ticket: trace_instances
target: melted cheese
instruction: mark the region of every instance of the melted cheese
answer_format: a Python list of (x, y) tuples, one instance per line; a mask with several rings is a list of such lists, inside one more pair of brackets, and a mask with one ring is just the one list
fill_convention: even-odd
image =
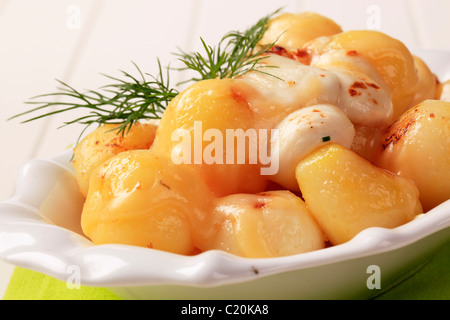
[(340, 86), (338, 77), (332, 72), (304, 65), (294, 60), (274, 54), (272, 54), (263, 59), (264, 66), (260, 67), (255, 71), (248, 72), (240, 78), (252, 85), (260, 94), (259, 98), (255, 96), (251, 98), (253, 109), (268, 121), (272, 122), (275, 125), (290, 113), (301, 108), (321, 103), (330, 104), (335, 104), (339, 98), (339, 90)]
[(290, 114), (278, 124), (277, 129), (272, 139), (272, 147), (271, 154), (272, 160), (276, 157), (279, 162), (279, 171), (270, 179), (291, 190), (298, 190), (298, 184), (295, 177), (295, 169), (299, 162), (312, 151), (325, 143), (334, 142), (350, 148), (355, 135), (355, 130), (353, 125), (343, 112), (342, 110), (332, 105), (321, 104), (304, 108), (296, 111)]
[[(249, 97), (253, 109), (264, 118), (266, 122), (276, 125), (289, 114), (301, 108), (319, 104), (330, 104), (341, 108), (353, 123), (364, 126), (373, 127), (388, 125), (393, 119), (393, 109), (390, 95), (379, 82), (360, 72), (364, 70), (369, 74), (373, 74), (376, 79), (376, 73), (362, 60), (354, 60), (359, 62), (358, 66), (352, 69), (340, 67), (333, 65), (326, 69), (319, 67), (320, 63), (328, 65), (325, 59), (333, 58), (325, 55), (322, 60), (316, 61), (316, 65), (309, 66), (279, 55), (271, 54), (262, 60), (265, 65), (257, 70), (246, 73), (241, 78), (255, 88), (260, 94), (259, 98)], [(334, 57), (332, 61), (338, 61)]]

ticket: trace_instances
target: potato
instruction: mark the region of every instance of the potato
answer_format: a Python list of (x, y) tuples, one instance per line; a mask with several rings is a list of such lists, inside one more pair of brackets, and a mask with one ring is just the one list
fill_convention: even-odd
[(352, 151), (339, 145), (331, 143), (317, 149), (299, 163), (296, 169), (296, 175), (302, 195), (311, 213), (329, 240), (331, 244), (336, 245), (344, 243), (348, 241), (361, 231), (370, 227), (377, 227), (394, 228), (410, 221), (418, 214), (422, 213), (422, 208), (418, 198), (419, 194), (417, 189), (413, 182), (405, 178), (397, 176), (375, 166)]
[(438, 87), (437, 89), (438, 80), (435, 74), (434, 75), (428, 66), (421, 58), (417, 56), (413, 56), (418, 76), (418, 81), (416, 87), (416, 92), (413, 100), (410, 106), (414, 106), (426, 100), (430, 99), (434, 99), (437, 93)]
[(426, 100), (408, 111), (397, 120), (386, 132), (384, 138), (383, 150), (377, 162), (379, 166), (414, 181), (419, 189), (421, 202), (426, 212), (450, 198), (450, 102), (434, 100)]
[(252, 258), (280, 257), (320, 249), (325, 246), (324, 236), (301, 199), (288, 191), (271, 191), (258, 194), (236, 194), (217, 199), (214, 213), (215, 221), (211, 227), (214, 231), (210, 240), (204, 243), (203, 250), (219, 249), (240, 256)]
[(209, 190), (193, 168), (183, 165), (174, 165), (172, 161), (149, 150), (133, 150), (123, 152), (111, 158), (105, 162), (94, 171), (91, 177), (89, 190), (83, 210), (81, 220), (83, 232), (91, 239), (94, 244), (118, 243), (152, 248), (187, 255), (197, 252), (197, 244), (204, 242), (210, 229), (209, 214), (213, 208), (213, 198)]
[(268, 28), (261, 41), (262, 44), (269, 44), (276, 41), (276, 45), (294, 53), (299, 49), (307, 42), (321, 36), (327, 36), (342, 32), (342, 28), (329, 18), (328, 18), (313, 12), (304, 12), (296, 14), (288, 13), (284, 13), (270, 20), (268, 24)]
[(129, 132), (124, 136), (117, 134), (117, 130), (114, 130), (119, 126), (115, 124), (106, 124), (99, 127), (90, 133), (81, 140), (74, 149), (73, 166), (75, 170), (77, 181), (79, 185), (81, 194), (86, 197), (88, 189), (90, 176), (95, 168), (111, 157), (123, 151), (138, 149), (149, 149), (152, 144), (156, 134), (157, 124), (153, 123), (136, 123), (131, 128)]
[(355, 152), (362, 157), (371, 162), (374, 163), (378, 157), (381, 151), (381, 147), (382, 141), (384, 134), (385, 129), (381, 128), (373, 128), (361, 126), (355, 126), (355, 136), (350, 149)]
[(289, 114), (276, 128), (278, 131), (273, 135), (272, 140), (271, 157), (279, 160), (279, 167), (276, 173), (270, 177), (271, 180), (294, 192), (299, 191), (295, 175), (295, 170), (300, 160), (306, 156), (313, 150), (319, 146), (329, 141), (337, 143), (347, 147), (351, 147), (355, 134), (355, 130), (353, 125), (342, 110), (332, 105), (315, 105), (310, 107), (306, 107)]
[[(258, 115), (242, 93), (242, 88), (250, 86), (241, 80), (227, 79), (214, 79), (197, 82), (186, 89), (173, 99), (163, 114), (152, 149), (168, 157), (177, 163), (185, 163), (195, 168), (213, 192), (218, 196), (223, 196), (235, 193), (252, 193), (262, 191), (267, 184), (267, 179), (260, 174), (260, 166), (257, 161), (250, 163), (250, 141), (245, 138), (243, 147), (226, 132), (245, 132), (249, 129), (254, 130), (258, 128)], [(241, 164), (238, 159), (239, 153), (243, 155)], [(207, 133), (215, 133), (211, 137), (206, 137)], [(256, 151), (253, 155), (257, 157), (260, 152)], [(257, 146), (256, 141), (252, 144)], [(227, 148), (228, 143), (231, 147)]]

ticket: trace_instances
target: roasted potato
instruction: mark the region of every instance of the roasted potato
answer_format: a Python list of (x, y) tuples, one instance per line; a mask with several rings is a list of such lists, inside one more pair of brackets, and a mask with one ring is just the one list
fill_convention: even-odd
[(336, 245), (349, 241), (358, 233), (366, 228), (375, 227), (394, 228), (411, 221), (415, 216), (423, 212), (419, 197), (418, 189), (413, 182), (408, 179), (395, 175), (377, 167), (347, 148), (331, 143), (317, 149), (299, 163), (296, 169), (296, 175), (302, 195), (311, 213), (327, 237), (331, 244)]
[(207, 187), (193, 168), (185, 165), (176, 165), (169, 159), (149, 150), (133, 150), (119, 153), (97, 167), (92, 174), (89, 188), (81, 219), (82, 230), (96, 244), (114, 243), (134, 245), (188, 255), (197, 252), (197, 245), (203, 243), (210, 229), (209, 215), (213, 208), (213, 197)]
[(221, 198), (216, 201), (214, 213), (214, 222), (211, 227), (214, 231), (209, 241), (204, 242), (203, 250), (218, 249), (240, 256), (254, 258), (278, 257), (306, 252), (324, 248), (325, 244), (325, 238), (302, 199), (288, 191), (271, 191), (258, 194), (235, 194)]
[[(241, 93), (242, 87), (249, 87), (242, 81), (231, 79), (215, 79), (197, 82), (186, 89), (173, 99), (163, 114), (152, 149), (167, 156), (176, 162), (187, 164), (194, 167), (216, 196), (223, 196), (235, 193), (251, 193), (263, 191), (267, 183), (267, 179), (260, 174), (260, 166), (257, 162), (251, 163), (250, 157), (256, 155), (251, 153), (249, 146), (252, 141), (237, 139), (245, 143), (243, 147), (235, 140), (233, 133), (241, 132), (245, 133), (249, 129), (253, 130), (259, 128), (257, 112)], [(243, 155), (240, 163), (239, 155)]]
[(403, 177), (413, 180), (416, 184), (420, 192), (420, 200), (426, 212), (446, 200), (450, 199), (450, 102), (434, 100), (426, 100), (404, 114), (388, 129), (384, 136), (383, 149), (377, 162), (379, 166)]
[(342, 32), (341, 27), (332, 20), (319, 14), (311, 12), (303, 12), (298, 14), (288, 13), (283, 13), (269, 21), (268, 28), (261, 41), (262, 44), (267, 45), (276, 42), (276, 46), (283, 48), (290, 54), (297, 55), (301, 58), (301, 53), (296, 52), (301, 49), (304, 44), (318, 37), (333, 35)]
[(119, 126), (115, 124), (106, 124), (99, 127), (82, 139), (74, 148), (73, 165), (80, 191), (84, 197), (87, 195), (90, 177), (94, 169), (111, 157), (117, 154), (128, 150), (143, 149), (150, 149), (156, 134), (157, 127), (157, 123), (137, 123), (132, 126), (130, 130), (126, 135), (118, 134), (116, 128)]

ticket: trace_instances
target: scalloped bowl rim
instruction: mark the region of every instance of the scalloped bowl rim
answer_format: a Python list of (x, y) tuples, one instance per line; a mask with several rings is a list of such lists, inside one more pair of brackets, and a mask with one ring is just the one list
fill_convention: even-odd
[[(450, 199), (410, 222), (393, 229), (374, 227), (363, 230), (351, 240), (343, 244), (305, 253), (275, 258), (243, 258), (218, 250), (207, 251), (194, 256), (184, 256), (158, 250), (118, 244), (93, 245), (90, 241), (80, 234), (49, 222), (40, 215), (39, 209), (30, 204), (19, 201), (17, 194), (0, 205), (0, 258), (17, 266), (24, 267), (50, 275), (61, 280), (67, 279), (69, 267), (78, 266), (80, 270), (80, 284), (107, 287), (170, 284), (207, 287), (240, 282), (254, 279), (253, 269), (257, 268), (259, 276), (263, 276), (320, 266), (377, 254), (401, 248), (447, 228), (450, 233)], [(67, 161), (70, 157), (71, 152), (66, 152), (50, 159), (29, 160), (21, 169), (32, 168), (31, 173), (35, 170), (64, 170), (73, 174)], [(28, 214), (26, 219), (18, 220), (13, 216), (2, 217), (2, 212), (15, 209)], [(7, 249), (2, 248), (2, 241), (8, 241)]]

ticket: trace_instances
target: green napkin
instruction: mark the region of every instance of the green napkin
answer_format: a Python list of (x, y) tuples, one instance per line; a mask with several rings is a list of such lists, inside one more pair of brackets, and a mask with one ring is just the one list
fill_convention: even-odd
[[(3, 299), (6, 300), (120, 300), (120, 298), (104, 288), (82, 286), (78, 288), (69, 289), (65, 282), (37, 272), (17, 267), (13, 273), (7, 290)], [(450, 300), (450, 241), (430, 261), (421, 270), (392, 289), (376, 298), (382, 300)]]

